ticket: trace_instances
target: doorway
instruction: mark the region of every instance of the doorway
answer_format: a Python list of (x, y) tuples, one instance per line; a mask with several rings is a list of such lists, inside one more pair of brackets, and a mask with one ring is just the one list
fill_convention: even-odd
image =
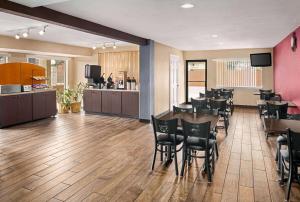
[(200, 96), (199, 93), (205, 93), (207, 89), (207, 60), (187, 60), (186, 63), (186, 103), (190, 103), (191, 102), (191, 98), (196, 98)]
[(180, 58), (176, 55), (170, 55), (170, 110), (172, 110), (173, 106), (178, 106), (178, 90), (179, 86), (178, 81), (178, 73), (180, 62)]

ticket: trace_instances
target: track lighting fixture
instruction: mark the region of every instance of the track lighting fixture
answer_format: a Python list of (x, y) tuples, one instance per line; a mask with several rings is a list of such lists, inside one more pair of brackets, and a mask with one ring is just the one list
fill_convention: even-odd
[(95, 50), (98, 48), (95, 46), (93, 46), (92, 49)]
[(39, 33), (41, 36), (45, 34), (46, 30), (46, 29), (48, 26), (49, 25), (45, 25), (42, 30), (39, 31)]
[(103, 50), (107, 49), (106, 48), (105, 44), (103, 44), (102, 47)]
[(29, 29), (23, 33), (22, 35), (25, 39), (26, 38), (29, 36)]
[(18, 34), (16, 34), (15, 37), (15, 39), (19, 40), (20, 39), (20, 35)]
[(114, 41), (113, 49), (116, 49), (117, 47), (115, 42)]

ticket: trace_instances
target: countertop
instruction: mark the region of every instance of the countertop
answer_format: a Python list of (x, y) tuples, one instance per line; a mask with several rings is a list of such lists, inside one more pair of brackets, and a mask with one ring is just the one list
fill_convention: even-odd
[(85, 89), (88, 90), (102, 91), (106, 91), (119, 92), (139, 92), (139, 90), (129, 90), (123, 89), (125, 90), (121, 89), (96, 89), (92, 88), (94, 89), (87, 88), (89, 89)]
[(54, 89), (37, 89), (35, 90), (34, 90), (27, 92), (12, 93), (8, 94), (0, 94), (0, 97), (7, 96), (20, 95), (27, 94), (31, 94), (45, 92), (57, 91)]

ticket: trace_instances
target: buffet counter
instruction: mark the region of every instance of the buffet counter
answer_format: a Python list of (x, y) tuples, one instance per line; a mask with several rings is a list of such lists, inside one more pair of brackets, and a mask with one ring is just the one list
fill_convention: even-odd
[(83, 99), (84, 109), (86, 113), (99, 113), (120, 116), (136, 118), (139, 118), (139, 90), (131, 90), (109, 89), (85, 89)]
[(0, 128), (27, 122), (33, 121), (50, 117), (55, 116), (57, 112), (56, 99), (56, 91), (48, 89), (46, 90), (36, 90), (29, 92), (25, 92), (9, 94), (0, 94)]

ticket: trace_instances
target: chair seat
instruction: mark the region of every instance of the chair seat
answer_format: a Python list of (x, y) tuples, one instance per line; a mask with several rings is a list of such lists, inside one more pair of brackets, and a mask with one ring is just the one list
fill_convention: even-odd
[[(169, 135), (165, 134), (161, 134), (157, 136), (157, 140), (159, 144), (170, 145), (172, 145), (174, 142), (174, 134)], [(185, 138), (181, 135), (176, 135), (176, 144), (178, 145), (182, 143), (184, 139)]]
[[(283, 149), (281, 150), (280, 151), (281, 155), (285, 161), (289, 162), (289, 153), (287, 149)], [(294, 160), (298, 165), (300, 162), (300, 153), (298, 152), (297, 153), (296, 152), (294, 156)]]
[(285, 136), (280, 135), (279, 137), (278, 135), (277, 142), (283, 144), (281, 145), (286, 145), (287, 143), (287, 137)]
[[(196, 137), (188, 137), (187, 140), (187, 146), (190, 148), (197, 150), (205, 150), (206, 148), (204, 140), (200, 138)], [(209, 148), (212, 148), (216, 142), (217, 141), (213, 139), (209, 139)]]

